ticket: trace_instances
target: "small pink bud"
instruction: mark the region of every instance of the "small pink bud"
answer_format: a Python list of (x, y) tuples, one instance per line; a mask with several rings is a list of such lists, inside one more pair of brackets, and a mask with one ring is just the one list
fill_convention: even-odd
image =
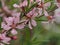
[(17, 38), (17, 36), (12, 36), (11, 39), (16, 40)]
[(2, 40), (1, 36), (0, 39), (1, 40)]

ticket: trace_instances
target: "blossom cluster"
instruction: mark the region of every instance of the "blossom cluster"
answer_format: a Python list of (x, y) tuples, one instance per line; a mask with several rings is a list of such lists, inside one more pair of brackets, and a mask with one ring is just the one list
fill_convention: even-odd
[[(57, 5), (58, 9), (55, 11), (55, 16), (52, 16), (48, 14), (47, 10), (49, 6), (51, 6), (51, 2), (44, 3), (44, 0), (35, 0), (35, 1), (34, 0), (30, 0), (30, 3), (28, 4), (28, 1), (27, 0), (25, 0), (21, 2), (19, 4), (13, 4), (13, 6), (15, 9), (17, 9), (17, 10), (10, 10), (8, 9), (8, 6), (5, 5), (5, 0), (1, 0), (1, 3), (2, 3), (2, 9), (3, 9), (4, 13), (0, 14), (1, 17), (1, 16), (3, 21), (1, 23), (2, 32), (0, 33), (0, 45), (4, 45), (4, 44), (10, 44), (10, 42), (13, 38), (14, 40), (18, 38), (15, 36), (18, 33), (17, 30), (21, 30), (24, 29), (25, 27), (29, 27), (29, 29), (33, 29), (33, 27), (36, 27), (37, 26), (37, 23), (35, 19), (36, 17), (41, 17), (42, 15), (45, 16), (48, 19), (47, 22), (53, 22), (54, 20), (53, 17), (55, 17), (56, 19), (55, 20), (57, 20), (57, 22), (60, 22), (58, 21), (58, 18), (56, 18), (56, 17), (60, 17), (59, 15), (60, 15), (60, 10), (59, 9), (60, 9), (60, 5), (59, 5), (58, 1), (56, 1), (56, 5)], [(36, 6), (33, 7), (32, 8), (30, 8), (32, 4), (35, 4)], [(13, 36), (9, 36), (10, 32)], [(28, 10), (26, 8), (29, 8)], [(20, 10), (18, 11), (18, 9)], [(44, 14), (44, 15), (43, 14)], [(45, 23), (45, 22), (44, 22)]]

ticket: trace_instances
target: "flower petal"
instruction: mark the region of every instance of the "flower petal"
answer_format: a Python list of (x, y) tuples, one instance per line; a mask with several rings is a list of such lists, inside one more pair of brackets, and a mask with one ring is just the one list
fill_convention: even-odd
[(32, 28), (32, 27), (30, 22), (30, 20), (28, 25), (31, 30)]
[(12, 29), (11, 32), (11, 34), (16, 35), (17, 33), (18, 32), (14, 29)]
[(6, 37), (1, 41), (6, 44), (11, 44), (8, 42), (12, 39), (8, 37)]
[(51, 2), (48, 2), (44, 4), (44, 8), (46, 9), (51, 6)]
[(45, 9), (44, 11), (44, 15), (47, 16), (49, 15), (47, 11)]
[(19, 29), (23, 29), (25, 26), (25, 24), (23, 23), (19, 25), (18, 24), (16, 28)]
[(2, 28), (5, 30), (10, 30), (12, 28), (8, 25), (6, 25)]
[(31, 22), (32, 26), (36, 27), (35, 26), (37, 25), (35, 20), (32, 19)]
[(15, 4), (13, 4), (13, 7), (18, 8), (19, 8), (19, 5)]
[(0, 43), (0, 45), (5, 45), (2, 43)]
[(8, 25), (12, 25), (13, 21), (14, 18), (12, 17), (4, 17), (4, 19)]

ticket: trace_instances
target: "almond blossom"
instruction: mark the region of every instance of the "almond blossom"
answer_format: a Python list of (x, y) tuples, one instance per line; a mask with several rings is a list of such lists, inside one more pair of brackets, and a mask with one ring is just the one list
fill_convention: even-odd
[[(2, 17), (1, 28), (2, 28), (2, 32), (0, 34), (0, 45), (8, 44), (9, 45), (11, 40), (13, 39), (16, 40), (17, 38), (16, 34), (19, 33), (16, 31), (20, 30), (25, 29), (23, 28), (27, 26), (29, 29), (30, 30), (37, 26), (37, 23), (35, 19), (36, 19), (36, 17), (40, 19), (40, 18), (42, 15), (46, 17), (47, 17), (48, 20), (44, 21), (42, 21), (42, 23), (43, 25), (48, 24), (49, 26), (49, 23), (53, 23), (56, 22), (60, 23), (60, 19), (59, 21), (60, 17), (60, 4), (59, 0), (55, 0), (56, 4), (58, 8), (54, 11), (55, 14), (53, 16), (49, 15), (48, 10), (47, 11), (48, 7), (52, 4), (51, 3), (50, 1), (46, 3), (45, 4), (45, 0), (31, 0), (27, 1), (29, 0), (24, 0), (22, 1), (18, 4), (14, 3), (16, 4), (13, 4), (14, 9), (13, 10), (9, 10), (10, 6), (9, 8), (6, 4), (5, 6), (5, 0), (1, 0), (3, 13), (1, 15), (0, 13), (0, 17)], [(8, 35), (10, 34), (14, 35), (12, 36)], [(35, 2), (37, 4), (35, 7)], [(29, 3), (29, 4), (28, 5), (28, 3)], [(32, 4), (33, 4), (33, 5), (32, 6)], [(33, 6), (34, 6), (34, 7), (33, 8)], [(37, 20), (38, 20), (38, 19), (37, 18)], [(40, 20), (39, 19), (39, 21), (40, 21)]]
[(4, 17), (4, 20), (1, 24), (1, 28), (3, 28), (3, 29), (8, 31), (9, 30), (11, 29), (11, 33), (14, 35), (17, 34), (16, 28), (17, 29), (23, 29), (25, 25), (24, 24), (24, 23), (19, 24), (20, 20), (19, 21), (20, 17), (20, 13), (18, 16), (8, 17)]
[[(38, 12), (41, 16), (43, 11), (45, 16), (50, 16), (45, 13), (49, 13), (45, 10), (52, 4), (50, 2), (44, 3), (44, 0), (43, 0), (39, 2), (37, 7), (38, 11)], [(40, 14), (40, 12), (41, 12), (41, 13)]]
[(37, 25), (35, 19), (34, 21), (35, 16), (36, 18), (38, 14), (37, 13), (35, 10), (37, 9), (35, 7), (33, 10), (29, 12), (26, 16), (27, 16), (27, 20), (29, 28), (32, 29), (32, 25), (34, 27)]
[[(0, 35), (0, 42), (6, 43), (5, 44), (10, 44), (10, 42), (8, 42), (12, 39), (9, 37), (7, 37), (5, 33), (1, 34)], [(4, 44), (1, 43), (0, 43), (2, 45)]]

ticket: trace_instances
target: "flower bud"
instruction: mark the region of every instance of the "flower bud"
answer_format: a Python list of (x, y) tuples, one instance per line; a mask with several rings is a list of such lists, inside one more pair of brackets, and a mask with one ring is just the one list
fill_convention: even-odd
[(17, 38), (17, 36), (12, 36), (11, 39), (16, 40)]

